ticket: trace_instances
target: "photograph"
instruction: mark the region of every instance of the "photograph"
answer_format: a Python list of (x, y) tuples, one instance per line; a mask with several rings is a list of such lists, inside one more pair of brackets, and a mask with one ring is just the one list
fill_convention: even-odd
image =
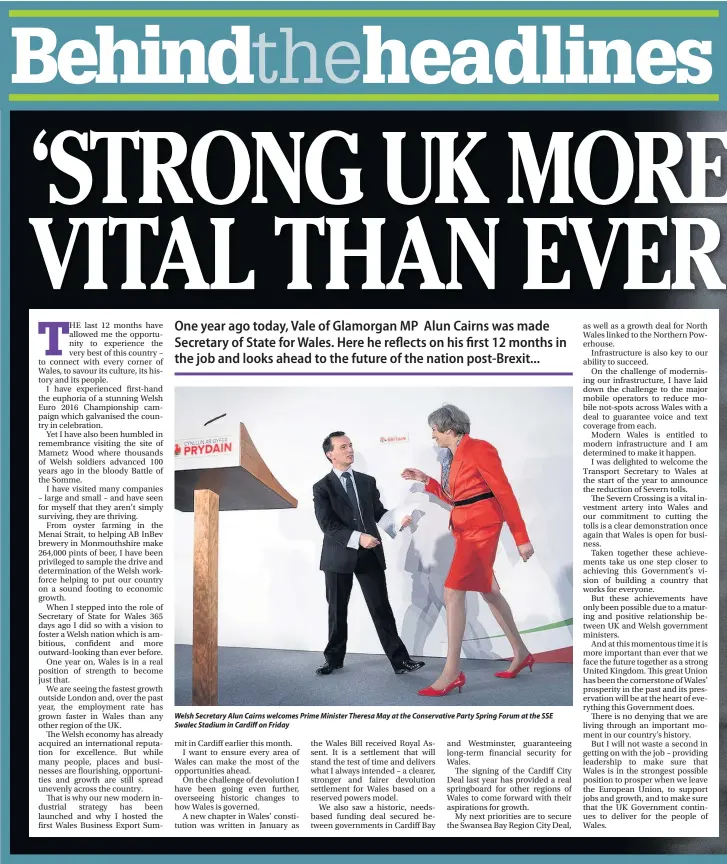
[(175, 704), (235, 706), (563, 706), (572, 704), (573, 564), (573, 433), (572, 388), (559, 386), (442, 386), (419, 380), (416, 386), (383, 386), (337, 381), (328, 386), (177, 387), (175, 397)]

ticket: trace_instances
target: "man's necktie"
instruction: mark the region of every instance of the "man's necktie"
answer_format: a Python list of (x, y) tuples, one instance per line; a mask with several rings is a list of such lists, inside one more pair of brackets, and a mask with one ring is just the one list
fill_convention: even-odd
[(352, 475), (348, 472), (345, 472), (341, 475), (345, 485), (345, 489), (352, 506), (354, 514), (354, 519), (356, 524), (357, 530), (365, 531), (365, 527), (362, 515), (354, 488)]

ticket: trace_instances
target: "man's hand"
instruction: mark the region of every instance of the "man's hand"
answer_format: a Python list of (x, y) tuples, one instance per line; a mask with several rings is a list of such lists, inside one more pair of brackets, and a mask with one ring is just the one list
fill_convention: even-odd
[(418, 482), (427, 483), (430, 477), (420, 470), (419, 469), (407, 468), (402, 473), (402, 478), (406, 480), (414, 480)]
[(523, 561), (527, 562), (530, 557), (534, 554), (534, 549), (531, 543), (528, 542), (517, 547), (519, 553)]
[(402, 530), (407, 527), (411, 525), (412, 521), (412, 515), (408, 515), (404, 517), (402, 521), (400, 530)]
[(379, 540), (373, 536), (368, 534), (362, 533), (359, 539), (359, 543), (362, 548), (367, 549), (372, 549), (377, 546), (381, 545)]

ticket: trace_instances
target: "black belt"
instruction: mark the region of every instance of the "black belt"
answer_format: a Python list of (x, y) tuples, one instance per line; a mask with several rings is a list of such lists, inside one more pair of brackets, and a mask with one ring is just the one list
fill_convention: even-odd
[(456, 507), (468, 505), (487, 499), (494, 498), (494, 493), (490, 491), (470, 498), (459, 501), (453, 501), (452, 506)]

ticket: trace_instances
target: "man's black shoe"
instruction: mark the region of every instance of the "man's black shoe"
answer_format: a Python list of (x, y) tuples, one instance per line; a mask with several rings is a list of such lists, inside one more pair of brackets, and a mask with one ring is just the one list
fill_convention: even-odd
[(424, 661), (415, 661), (410, 659), (405, 661), (402, 666), (394, 670), (396, 674), (403, 674), (406, 672), (411, 672), (416, 671), (420, 669), (425, 665)]
[(333, 671), (343, 668), (343, 663), (335, 665), (327, 662), (315, 670), (317, 675), (330, 675)]

